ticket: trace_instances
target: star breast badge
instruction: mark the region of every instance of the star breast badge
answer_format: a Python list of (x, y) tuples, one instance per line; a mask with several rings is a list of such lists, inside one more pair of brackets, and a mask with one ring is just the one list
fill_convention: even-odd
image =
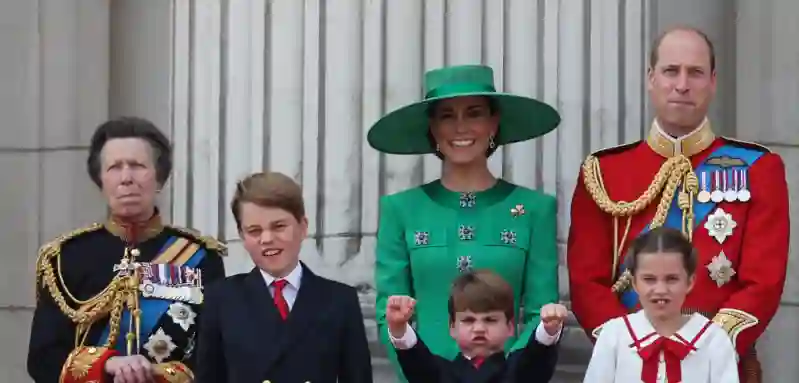
[(718, 207), (708, 218), (703, 227), (708, 230), (708, 234), (715, 239), (721, 245), (727, 238), (733, 234), (733, 229), (737, 227), (737, 223), (733, 219), (732, 215), (726, 212), (722, 209)]
[(719, 255), (715, 256), (710, 263), (706, 266), (709, 272), (710, 278), (720, 287), (729, 282), (736, 273), (732, 266), (732, 262), (727, 257), (725, 253), (722, 250)]

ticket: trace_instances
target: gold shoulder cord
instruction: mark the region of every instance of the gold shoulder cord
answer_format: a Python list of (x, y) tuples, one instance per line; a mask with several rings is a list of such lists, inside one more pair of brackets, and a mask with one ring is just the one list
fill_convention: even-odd
[[(587, 190), (599, 208), (614, 217), (614, 240), (612, 280), (616, 280), (616, 275), (624, 245), (629, 233), (632, 217), (642, 211), (654, 201), (657, 197), (661, 196), (656, 213), (649, 227), (654, 228), (664, 225), (674, 195), (681, 183), (683, 187), (678, 198), (678, 204), (683, 213), (682, 222), (682, 232), (690, 239), (692, 238), (694, 217), (693, 206), (693, 200), (698, 192), (699, 184), (690, 159), (682, 155), (669, 158), (661, 167), (652, 182), (644, 193), (633, 202), (619, 201), (615, 202), (610, 199), (604, 184), (598, 157), (589, 155), (582, 166), (585, 185)], [(617, 293), (625, 290), (631, 283), (632, 275), (626, 270), (613, 285), (611, 290)], [(620, 242), (618, 236), (619, 218), (626, 218), (626, 227)]]
[[(61, 248), (62, 244), (75, 237), (100, 229), (102, 224), (93, 224), (91, 226), (68, 233), (45, 245), (39, 251), (36, 266), (36, 299), (39, 300), (39, 288), (45, 288), (61, 311), (73, 322), (77, 325), (75, 337), (76, 347), (82, 346), (92, 324), (106, 315), (110, 314), (109, 324), (110, 330), (104, 347), (114, 348), (119, 332), (119, 328), (124, 305), (131, 294), (139, 294), (127, 280), (134, 276), (121, 273), (114, 277), (108, 286), (98, 294), (86, 300), (81, 300), (75, 297), (67, 288), (61, 271)], [(136, 255), (126, 251), (121, 264), (132, 264), (130, 257)], [(58, 270), (53, 267), (54, 260)], [(71, 306), (79, 307), (74, 310)]]

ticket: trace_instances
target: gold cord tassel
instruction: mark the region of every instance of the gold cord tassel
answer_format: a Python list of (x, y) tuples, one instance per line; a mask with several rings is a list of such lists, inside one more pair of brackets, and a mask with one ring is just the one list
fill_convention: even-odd
[[(620, 201), (612, 201), (609, 196), (605, 187), (598, 158), (590, 155), (583, 164), (583, 175), (586, 189), (599, 208), (614, 217), (614, 241), (613, 268), (611, 275), (615, 278), (617, 270), (629, 232), (632, 217), (647, 208), (656, 198), (660, 197), (655, 215), (649, 226), (652, 229), (662, 226), (665, 222), (675, 194), (679, 192), (678, 199), (678, 205), (682, 212), (682, 231), (688, 238), (692, 240), (694, 221), (693, 202), (699, 188), (698, 180), (693, 169), (693, 165), (687, 157), (681, 155), (668, 159), (661, 167), (652, 182), (644, 193), (632, 202)], [(631, 284), (632, 276), (629, 271), (625, 271), (614, 284), (611, 289), (615, 292), (623, 291)], [(621, 241), (618, 237), (618, 219), (624, 217), (628, 221)], [(678, 189), (682, 183), (682, 190)]]

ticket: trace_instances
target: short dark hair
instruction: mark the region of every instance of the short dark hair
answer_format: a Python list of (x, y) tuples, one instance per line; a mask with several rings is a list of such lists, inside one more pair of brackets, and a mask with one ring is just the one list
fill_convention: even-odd
[(490, 270), (479, 270), (469, 271), (458, 276), (453, 282), (448, 303), (449, 318), (451, 323), (455, 321), (455, 313), (469, 311), (477, 313), (484, 313), (492, 311), (502, 311), (508, 320), (514, 319), (514, 293), (511, 285), (496, 273)]
[[(489, 96), (478, 96), (480, 97), (484, 97), (487, 101), (490, 114), (493, 115), (499, 113), (499, 107), (497, 101), (493, 98)], [(433, 118), (440, 104), (440, 101), (435, 101), (428, 104), (426, 112), (429, 119)], [(428, 137), (431, 147), (435, 148), (437, 144), (431, 130), (428, 128)], [(498, 149), (499, 145), (494, 145), (494, 148), (490, 147), (486, 149), (486, 157), (489, 158)], [(435, 150), (434, 155), (443, 161), (444, 157), (439, 151)], [(501, 126), (498, 125), (495, 140), (496, 140), (500, 133)]]
[(137, 138), (145, 140), (153, 151), (153, 161), (155, 165), (156, 177), (159, 186), (163, 186), (170, 177), (173, 165), (172, 158), (172, 149), (169, 139), (151, 122), (145, 119), (137, 117), (120, 117), (109, 120), (98, 126), (91, 138), (87, 163), (87, 170), (91, 179), (98, 187), (102, 187), (102, 182), (100, 177), (101, 165), (101, 153), (106, 143), (112, 139), (129, 138)]
[(697, 28), (688, 26), (677, 26), (668, 29), (661, 33), (654, 41), (651, 48), (649, 58), (649, 66), (652, 70), (656, 65), (659, 59), (659, 49), (662, 43), (663, 39), (673, 32), (682, 31), (692, 32), (702, 38), (708, 47), (710, 64), (711, 71), (715, 71), (716, 65), (716, 57), (714, 45), (706, 33)]
[(668, 252), (680, 253), (684, 267), (689, 277), (694, 275), (696, 271), (698, 260), (698, 256), (696, 250), (686, 236), (678, 230), (662, 226), (651, 230), (644, 234), (638, 237), (631, 243), (629, 251), (625, 261), (628, 270), (635, 276), (639, 262), (639, 256), (642, 254), (648, 254)]
[(241, 229), (241, 205), (246, 202), (252, 203), (262, 207), (277, 208), (287, 211), (299, 221), (305, 216), (305, 209), (301, 186), (287, 175), (277, 172), (259, 172), (251, 175), (238, 182), (230, 207), (238, 228)]

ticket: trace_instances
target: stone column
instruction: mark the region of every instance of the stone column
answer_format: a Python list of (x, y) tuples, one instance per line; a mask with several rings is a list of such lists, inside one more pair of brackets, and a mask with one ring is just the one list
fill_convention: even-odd
[[(110, 7), (110, 45), (112, 49), (108, 52), (109, 74), (109, 116), (135, 116), (145, 118), (151, 121), (172, 140), (173, 108), (172, 75), (174, 59), (173, 50), (173, 1), (112, 0)], [(167, 222), (171, 221), (172, 213), (170, 207), (173, 179), (169, 180), (159, 198), (162, 216)]]
[(0, 367), (4, 382), (29, 382), (25, 363), (30, 325), (34, 304), (34, 266), (38, 246), (63, 232), (103, 219), (105, 211), (100, 195), (86, 174), (85, 161), (89, 137), (96, 126), (107, 117), (109, 0), (3, 0), (0, 4), (0, 85), (0, 115), (4, 119), (0, 128), (0, 166), (3, 182), (0, 210), (0, 238), (3, 266), (0, 270), (0, 338), (3, 344), (0, 354)]
[(799, 31), (795, 18), (799, 13), (799, 3), (793, 0), (763, 0), (755, 2), (739, 0), (736, 20), (737, 56), (736, 88), (737, 92), (737, 136), (742, 139), (759, 142), (781, 155), (786, 166), (791, 199), (792, 233), (792, 249), (787, 270), (788, 274), (780, 308), (758, 345), (766, 382), (777, 382), (790, 381), (799, 375), (799, 367), (795, 357), (799, 352), (799, 254), (796, 243), (799, 239), (799, 166), (799, 110), (796, 105), (799, 98), (799, 46), (796, 41)]

